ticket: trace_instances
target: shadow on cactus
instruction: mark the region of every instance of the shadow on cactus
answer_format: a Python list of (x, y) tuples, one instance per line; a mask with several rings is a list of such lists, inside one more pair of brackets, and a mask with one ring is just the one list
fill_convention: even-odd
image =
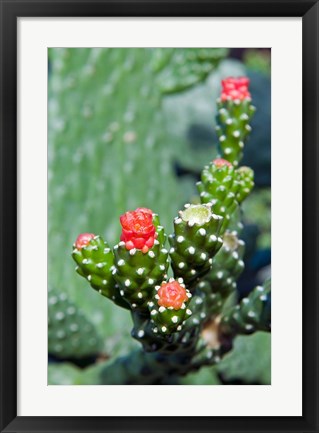
[[(174, 376), (176, 384), (184, 376), (203, 367), (219, 364), (224, 356), (233, 349), (235, 338), (239, 335), (249, 335), (259, 331), (270, 332), (271, 299), (270, 282), (262, 286), (258, 286), (245, 298), (236, 303), (236, 281), (243, 270), (244, 242), (240, 239), (238, 230), (241, 220), (241, 205), (249, 195), (254, 185), (254, 172), (248, 167), (240, 167), (246, 141), (251, 131), (249, 123), (255, 110), (249, 91), (249, 79), (241, 77), (222, 80), (222, 92), (218, 101), (217, 130), (219, 135), (220, 155), (202, 169), (201, 179), (198, 183), (199, 203), (193, 204), (187, 203), (173, 220), (173, 234), (161, 225), (159, 217), (153, 210), (143, 207), (128, 211), (118, 217), (122, 232), (117, 243), (112, 247), (100, 234), (86, 233), (80, 234), (74, 243), (72, 256), (76, 263), (76, 272), (87, 281), (95, 291), (131, 315), (133, 326), (130, 335), (140, 343), (140, 348), (114, 360), (99, 371), (100, 384), (166, 384)], [(162, 90), (170, 93), (169, 88)]]

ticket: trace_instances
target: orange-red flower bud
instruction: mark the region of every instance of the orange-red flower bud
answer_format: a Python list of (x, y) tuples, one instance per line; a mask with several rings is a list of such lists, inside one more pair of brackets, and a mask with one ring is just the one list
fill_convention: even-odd
[(180, 285), (177, 281), (171, 281), (173, 282), (163, 283), (157, 293), (159, 297), (158, 302), (158, 306), (168, 307), (172, 307), (176, 310), (179, 310), (184, 302), (188, 300), (186, 289)]
[(232, 164), (228, 161), (222, 158), (215, 158), (217, 159), (213, 160), (213, 164), (219, 168), (220, 168), (226, 165), (227, 166), (232, 167)]
[(145, 254), (153, 245), (155, 239), (157, 235), (153, 221), (152, 210), (145, 208), (138, 208), (134, 211), (129, 211), (122, 215), (121, 214), (120, 220), (122, 227), (121, 241), (125, 242), (125, 245), (128, 250), (135, 248), (141, 250)]
[(87, 245), (88, 245), (92, 238), (93, 239), (95, 236), (95, 234), (89, 233), (81, 233), (77, 238), (75, 242), (75, 245), (77, 249), (81, 249)]

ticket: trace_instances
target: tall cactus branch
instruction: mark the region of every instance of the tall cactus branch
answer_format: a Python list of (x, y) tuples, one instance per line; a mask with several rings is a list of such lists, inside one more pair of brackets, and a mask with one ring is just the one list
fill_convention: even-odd
[(251, 131), (251, 127), (249, 123), (255, 111), (255, 107), (251, 103), (251, 96), (248, 88), (250, 80), (246, 77), (234, 78), (230, 77), (222, 81), (222, 92), (217, 104), (218, 109), (216, 130), (219, 137), (219, 142), (222, 156), (237, 167), (242, 158), (245, 141)]

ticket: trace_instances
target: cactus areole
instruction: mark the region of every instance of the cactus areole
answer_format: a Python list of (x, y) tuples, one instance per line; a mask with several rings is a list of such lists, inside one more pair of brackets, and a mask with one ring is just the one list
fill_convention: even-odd
[(147, 253), (150, 248), (154, 245), (154, 241), (157, 236), (153, 222), (153, 218), (152, 211), (146, 208), (138, 208), (134, 211), (129, 211), (124, 214), (120, 217), (120, 221), (122, 226), (122, 233), (120, 239), (124, 242), (127, 249), (128, 250), (135, 248), (142, 251), (143, 253)]
[(179, 310), (182, 306), (184, 302), (188, 300), (187, 292), (186, 291), (185, 286), (180, 284), (176, 281), (172, 281), (167, 283), (163, 283), (157, 293), (159, 297), (158, 301), (158, 305), (168, 308), (171, 307), (176, 310)]
[(222, 80), (222, 88), (221, 99), (222, 101), (231, 100), (238, 100), (251, 99), (250, 93), (248, 89), (249, 83), (250, 80), (246, 77), (233, 78), (232, 76)]
[(79, 249), (79, 250), (88, 245), (92, 238), (93, 239), (95, 236), (95, 234), (89, 233), (83, 233), (79, 235), (78, 236), (75, 242), (75, 244), (76, 248)]

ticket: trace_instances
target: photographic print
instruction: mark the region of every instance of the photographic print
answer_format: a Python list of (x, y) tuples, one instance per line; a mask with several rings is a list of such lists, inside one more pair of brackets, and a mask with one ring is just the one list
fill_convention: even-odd
[(263, 48), (49, 48), (48, 56), (48, 385), (264, 385), (271, 384), (271, 108), (271, 50)]

